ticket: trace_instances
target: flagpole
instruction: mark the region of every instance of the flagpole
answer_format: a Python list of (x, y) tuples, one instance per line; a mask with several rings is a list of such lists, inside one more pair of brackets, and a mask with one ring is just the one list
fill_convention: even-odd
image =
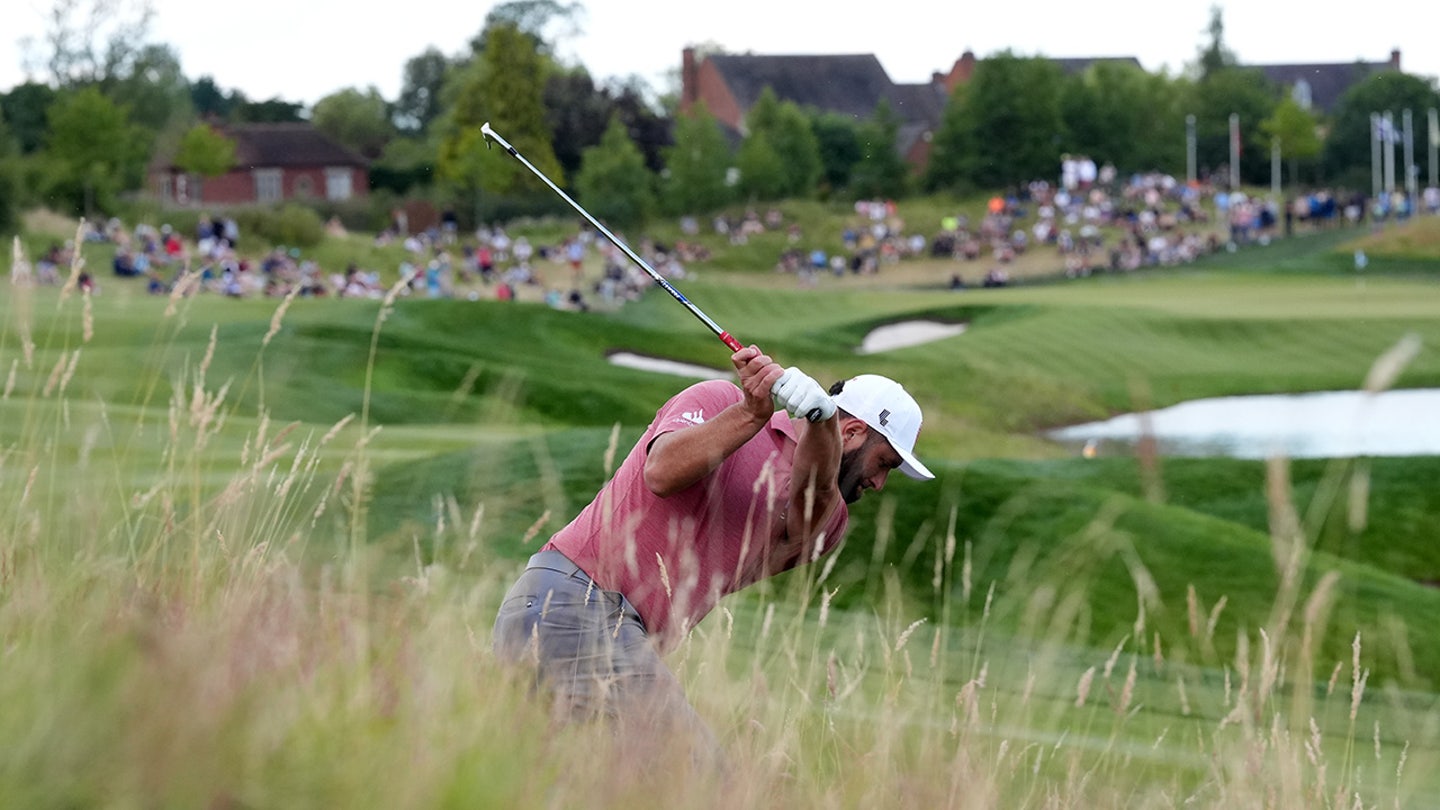
[[(1187, 172), (1187, 183), (1193, 187), (1197, 179), (1196, 136), (1195, 127), (1196, 119), (1193, 114), (1186, 114), (1186, 140)], [(1431, 110), (1432, 120), (1435, 111)], [(1432, 123), (1432, 131), (1435, 124)]]
[(1411, 201), (1412, 210), (1417, 191), (1416, 185), (1418, 181), (1414, 159), (1413, 124), (1412, 111), (1408, 108), (1402, 111), (1403, 143), (1405, 166), (1405, 186), (1406, 192)]
[(1282, 156), (1280, 139), (1274, 138), (1272, 141), (1271, 164), (1272, 195), (1277, 199), (1280, 197), (1282, 184), (1281, 177), (1281, 162)]
[(1381, 122), (1381, 118), (1378, 113), (1372, 112), (1370, 116), (1371, 123), (1372, 189), (1372, 197), (1378, 199), (1382, 192)]
[(1232, 113), (1229, 118), (1230, 136), (1230, 184), (1231, 190), (1237, 190), (1240, 185), (1240, 145), (1239, 118), (1238, 114)]
[(1395, 188), (1395, 175), (1393, 134), (1394, 130), (1394, 120), (1392, 111), (1386, 111), (1382, 117), (1382, 130), (1384, 138), (1383, 152), (1384, 168), (1384, 191), (1388, 194), (1393, 192)]
[(1429, 137), (1429, 186), (1434, 187), (1440, 187), (1440, 159), (1440, 154), (1436, 154), (1440, 151), (1440, 110), (1431, 107), (1428, 111)]
[(1440, 187), (1440, 159), (1440, 144), (1440, 111), (1431, 106), (1430, 111), (1430, 187)]

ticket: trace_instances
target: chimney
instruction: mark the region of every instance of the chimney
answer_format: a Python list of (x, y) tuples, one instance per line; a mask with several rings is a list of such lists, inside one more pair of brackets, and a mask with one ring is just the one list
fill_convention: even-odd
[(946, 77), (944, 82), (947, 92), (953, 93), (957, 86), (968, 83), (974, 71), (976, 60), (974, 53), (968, 47), (954, 64)]
[(1401, 53), (1400, 49), (1396, 48), (1391, 50), (1390, 59), (1390, 65), (1393, 70), (1400, 72), (1401, 70)]
[(680, 108), (682, 112), (687, 111), (695, 104), (699, 97), (698, 72), (694, 48), (686, 46), (682, 51), (682, 88)]

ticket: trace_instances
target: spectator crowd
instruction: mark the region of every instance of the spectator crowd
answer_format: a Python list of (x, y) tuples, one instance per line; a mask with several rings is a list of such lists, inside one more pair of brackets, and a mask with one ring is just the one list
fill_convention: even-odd
[[(1121, 178), (1114, 167), (1066, 155), (1055, 183), (1042, 178), (990, 199), (976, 218), (958, 213), (944, 216), (928, 234), (908, 227), (895, 201), (858, 199), (840, 234), (807, 235), (776, 208), (713, 217), (709, 225), (724, 244), (741, 247), (760, 234), (782, 231), (786, 236), (774, 270), (796, 276), (802, 286), (814, 286), (822, 276), (873, 275), (912, 259), (940, 260), (950, 288), (1010, 285), (1020, 257), (1031, 256), (1026, 273), (1074, 277), (1185, 264), (1213, 252), (1292, 235), (1298, 227), (1312, 229), (1405, 219), (1418, 213), (1440, 214), (1440, 189), (1428, 188), (1414, 200), (1401, 191), (1375, 198), (1320, 189), (1282, 201), (1148, 172)], [(170, 294), (184, 280), (185, 288), (233, 297), (285, 297), (382, 298), (395, 286), (400, 294), (434, 298), (537, 300), (561, 309), (588, 310), (594, 301), (607, 308), (637, 299), (653, 281), (619, 249), (585, 226), (543, 245), (489, 224), (463, 235), (449, 216), (436, 226), (409, 234), (402, 218), (375, 237), (375, 246), (400, 245), (404, 257), (388, 273), (377, 267), (326, 267), (299, 248), (278, 247), (255, 256), (240, 250), (240, 228), (233, 218), (201, 215), (193, 235), (143, 222), (127, 228), (120, 220), (87, 224), (82, 240), (112, 244), (114, 276), (141, 279), (152, 294)], [(655, 272), (669, 279), (686, 279), (692, 266), (711, 259), (695, 217), (680, 220), (680, 238), (670, 245), (649, 239), (631, 243)], [(75, 245), (55, 243), (34, 263), (39, 282), (57, 284), (69, 266)], [(79, 281), (93, 287), (93, 276), (87, 271)], [(344, 229), (333, 220), (327, 229), (340, 234)], [(831, 252), (816, 244), (840, 246)]]

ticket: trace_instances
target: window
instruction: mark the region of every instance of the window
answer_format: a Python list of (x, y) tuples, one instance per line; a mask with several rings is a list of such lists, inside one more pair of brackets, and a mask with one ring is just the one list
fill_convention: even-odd
[(331, 167), (326, 169), (326, 199), (333, 201), (341, 201), (350, 199), (353, 193), (352, 182), (352, 173), (348, 168), (340, 167), (341, 168)]
[(255, 184), (255, 197), (257, 202), (265, 203), (283, 200), (282, 170), (278, 169), (256, 169), (253, 173)]

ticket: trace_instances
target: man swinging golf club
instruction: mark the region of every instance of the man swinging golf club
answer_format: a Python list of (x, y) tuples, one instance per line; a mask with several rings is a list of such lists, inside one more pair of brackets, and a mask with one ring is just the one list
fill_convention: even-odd
[(868, 490), (880, 490), (894, 468), (917, 480), (934, 476), (912, 453), (923, 420), (919, 406), (900, 384), (879, 375), (859, 375), (827, 390), (796, 368), (783, 369), (755, 345), (740, 348), (730, 356), (740, 382), (706, 381), (688, 387), (664, 404), (613, 476), (587, 507), (534, 555), (504, 599), (495, 624), (493, 645), (501, 660), (530, 664), (563, 717), (611, 717), (630, 740), (694, 745), (695, 762), (724, 760), (714, 738), (684, 697), (678, 679), (660, 659), (726, 595), (775, 574), (818, 559), (835, 548), (848, 525), (848, 508)]

